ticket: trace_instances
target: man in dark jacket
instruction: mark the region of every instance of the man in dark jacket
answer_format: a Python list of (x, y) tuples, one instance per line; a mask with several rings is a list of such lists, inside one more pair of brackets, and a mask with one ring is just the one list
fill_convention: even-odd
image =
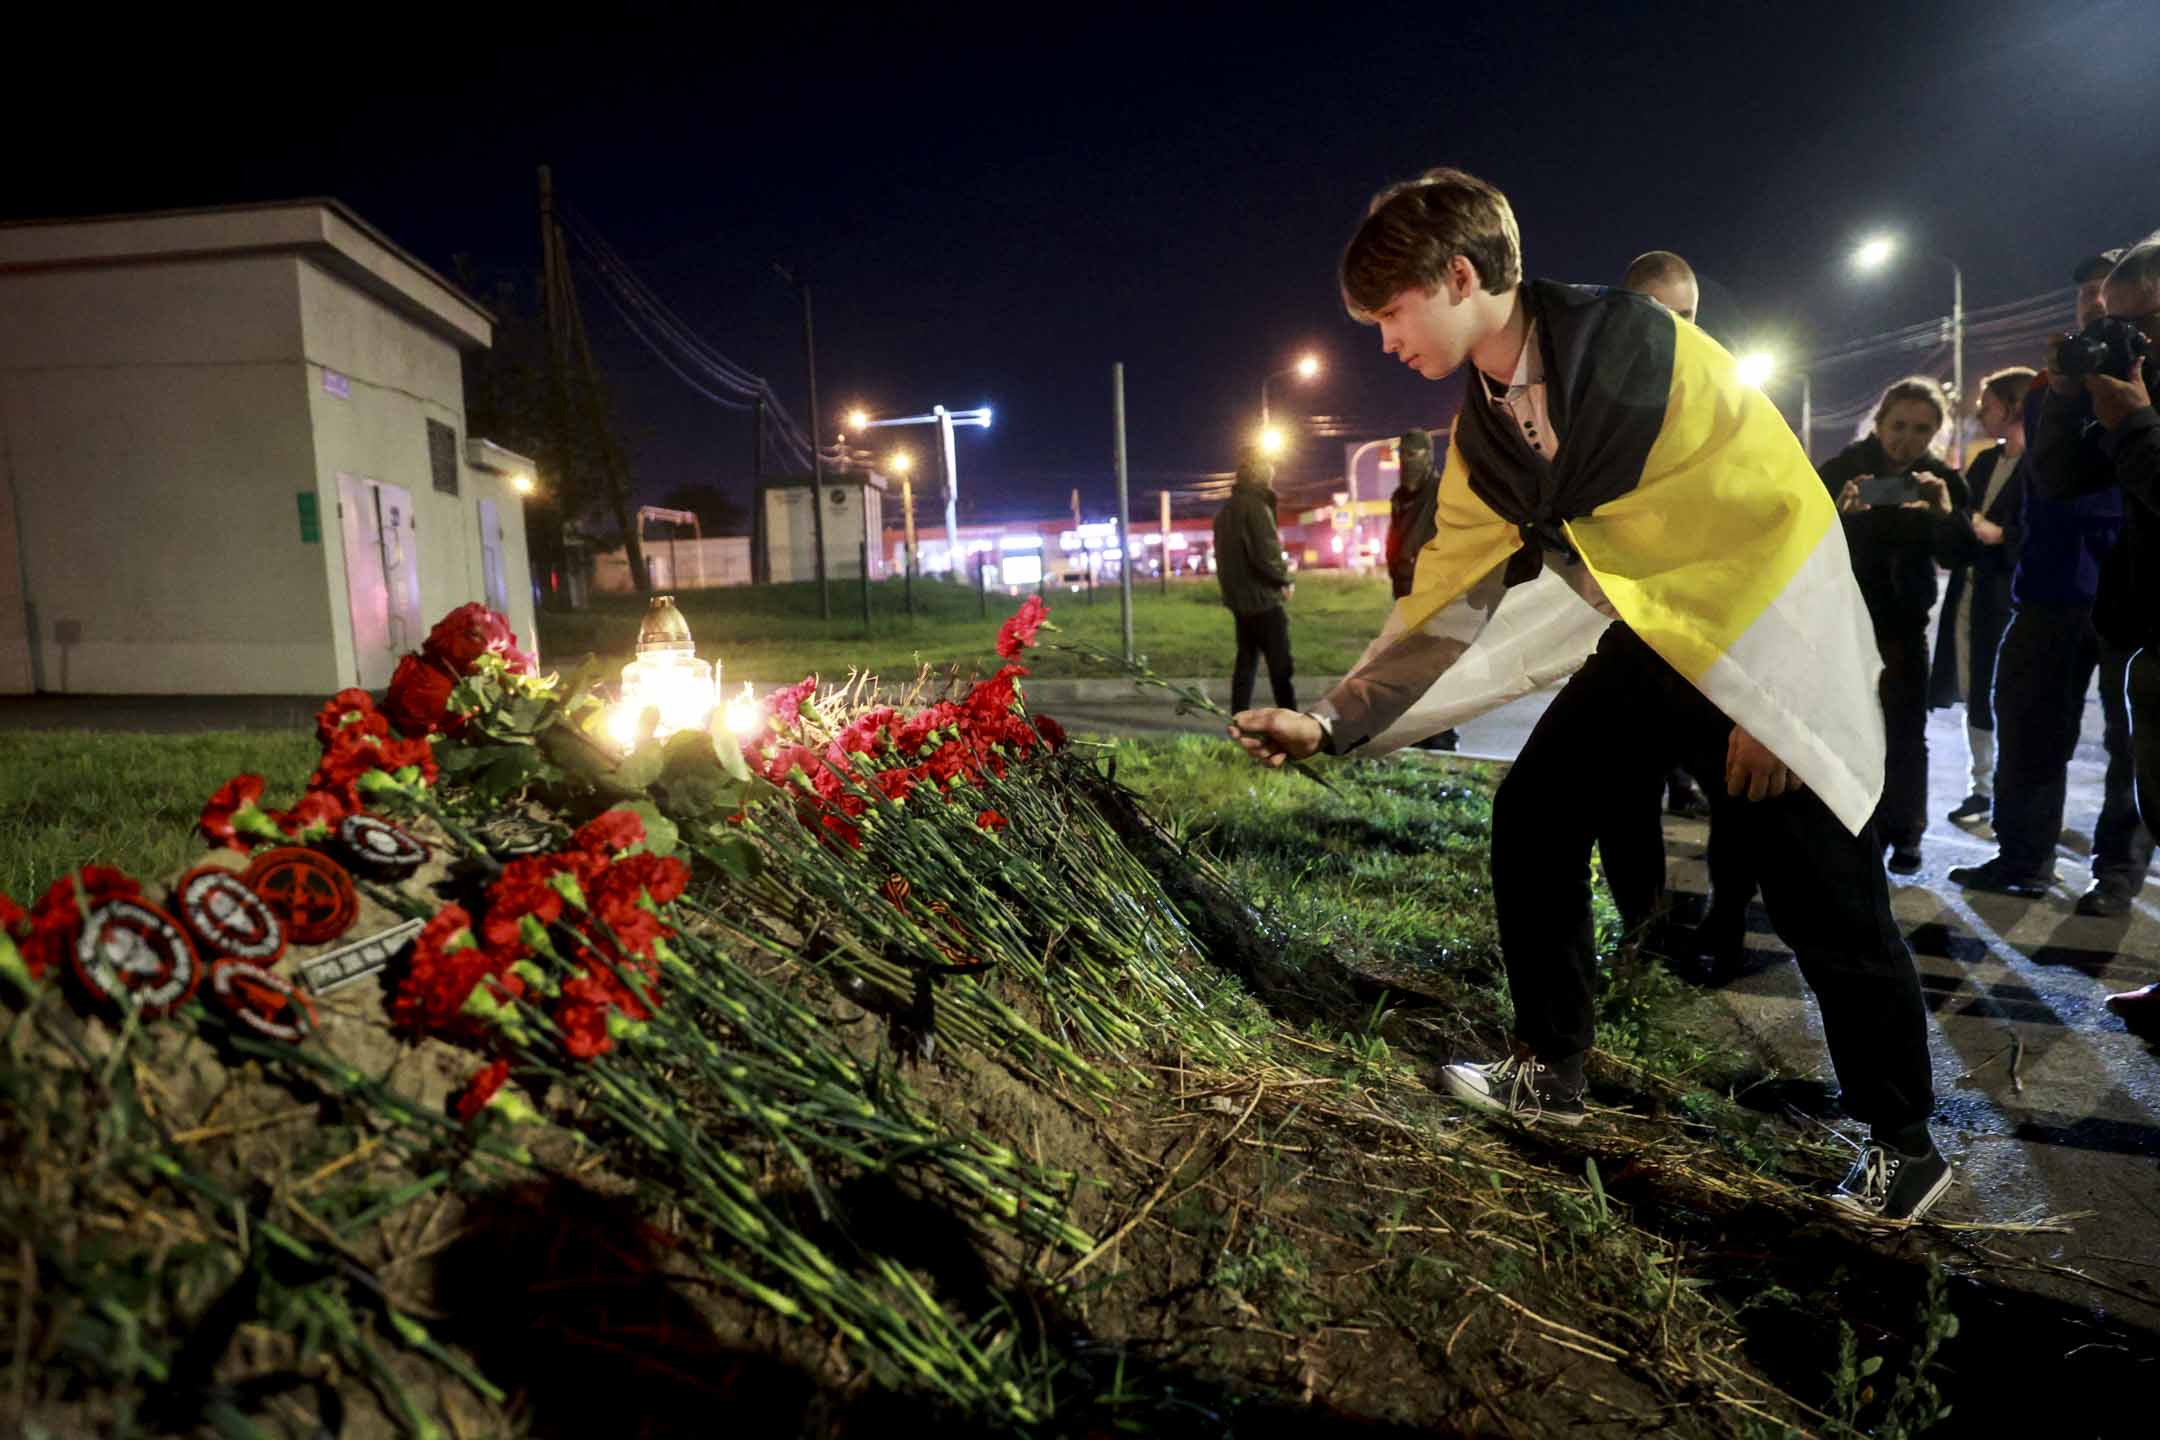
[[(1890, 385), (1880, 401), (1871, 433), (1825, 463), (1819, 473), (1842, 513), (1853, 569), (1871, 618), (1884, 668), (1880, 682), (1887, 742), (1884, 789), (1874, 818), (1877, 837), (1891, 849), (1887, 868), (1898, 874), (1916, 873), (1921, 865), (1920, 843), (1926, 827), (1927, 775), (1926, 720), (1929, 674), (1926, 628), (1937, 597), (1934, 556), (1937, 523), (1968, 502), (1963, 478), (1927, 449), (1948, 415), (1939, 385), (1917, 377)], [(1905, 475), (1915, 479), (1910, 498), (1870, 504), (1867, 480)]]
[(2011, 583), (2022, 539), (2024, 436), (2021, 407), (2035, 373), (2027, 367), (2009, 367), (1983, 379), (1976, 415), (1982, 430), (1997, 442), (1971, 462), (1966, 477), (1971, 503), (1940, 523), (1938, 555), (1950, 573), (1938, 632), (1930, 698), (1936, 708), (1966, 705), (1972, 792), (1947, 817), (1955, 822), (1983, 818), (1991, 814), (1995, 757), (1993, 690), (1996, 652), (2009, 619)]
[(1260, 657), (1265, 654), (1275, 705), (1295, 710), (1292, 660), (1284, 601), (1293, 587), (1281, 548), (1272, 463), (1250, 451), (1240, 461), (1232, 494), (1213, 522), (1215, 566), (1223, 600), (1234, 616), (1236, 644), (1232, 681), (1232, 713), (1249, 708)]
[[(2068, 765), (2078, 741), (2087, 693), (2098, 671), (2106, 758), (2101, 810), (2092, 837), (2092, 884), (2076, 903), (2079, 914), (2122, 917), (2145, 880), (2153, 849), (2153, 837), (2138, 818), (2125, 679), (2131, 646), (2119, 631), (2109, 638), (2095, 620), (2133, 608), (2111, 603), (2108, 595), (2130, 579), (2118, 550), (2125, 509), (2087, 392), (2075, 381), (2043, 374), (2049, 383), (2035, 387), (2025, 409), (2029, 437), (2023, 543), (2013, 583), (2013, 614), (1998, 655), (1996, 682), (1999, 759), (1993, 822), (1999, 853), (1979, 865), (1952, 869), (1948, 878), (1968, 888), (2039, 899), (2052, 887), (2066, 798)], [(2086, 283), (2094, 273), (2105, 278), (2114, 261), (2097, 256), (2078, 266), (2080, 325), (2104, 312), (2099, 288)]]
[[(1429, 432), (1413, 428), (1403, 433), (1397, 447), (1399, 478), (1397, 487), (1390, 496), (1390, 516), (1385, 545), (1385, 557), (1393, 598), (1398, 600), (1412, 592), (1418, 553), (1433, 537), (1436, 530), (1435, 508), (1438, 489), (1434, 449)], [(1418, 742), (1420, 748), (1447, 751), (1457, 750), (1460, 734), (1452, 728)]]

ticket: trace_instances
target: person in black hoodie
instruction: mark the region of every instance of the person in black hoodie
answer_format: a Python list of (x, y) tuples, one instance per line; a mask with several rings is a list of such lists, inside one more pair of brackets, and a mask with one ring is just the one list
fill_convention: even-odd
[(1984, 433), (1997, 442), (1972, 461), (1965, 476), (1972, 503), (1940, 522), (1938, 556), (1950, 572), (1936, 646), (1930, 698), (1935, 709), (1965, 703), (1971, 761), (1971, 793), (1948, 816), (1953, 822), (1984, 818), (1991, 814), (1995, 752), (1993, 695), (1995, 655), (2011, 612), (2011, 586), (2022, 537), (2024, 431), (2021, 408), (2037, 372), (2025, 367), (2008, 367), (1987, 377), (1981, 384), (1977, 418)]
[[(1841, 510), (1855, 575), (1871, 617), (1884, 668), (1880, 685), (1887, 741), (1884, 790), (1873, 819), (1878, 840), (1890, 848), (1888, 868), (1895, 874), (1915, 874), (1921, 865), (1920, 843), (1926, 827), (1927, 773), (1926, 718), (1930, 674), (1926, 630), (1937, 595), (1935, 548), (1938, 522), (1968, 503), (1964, 478), (1929, 452), (1949, 413), (1940, 386), (1930, 378), (1914, 377), (1893, 383), (1880, 399), (1871, 433), (1826, 462), (1818, 472)], [(1880, 498), (1866, 482), (1901, 476), (1912, 478), (1902, 499)]]

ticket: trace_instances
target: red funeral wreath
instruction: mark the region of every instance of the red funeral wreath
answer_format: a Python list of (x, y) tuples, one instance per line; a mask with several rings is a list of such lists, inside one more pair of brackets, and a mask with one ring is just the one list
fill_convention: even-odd
[(357, 918), (357, 895), (350, 876), (336, 862), (316, 852), (298, 847), (278, 847), (257, 855), (244, 873), (243, 880), (282, 921), (290, 941), (307, 945), (324, 943), (342, 934)]
[(335, 833), (338, 847), (351, 867), (362, 874), (385, 880), (404, 879), (424, 864), (429, 854), (427, 846), (400, 826), (372, 814), (358, 813), (346, 817), (339, 822)]
[(283, 954), (286, 943), (284, 926), (265, 901), (250, 888), (240, 873), (216, 866), (202, 866), (183, 875), (172, 888), (170, 903), (177, 916), (209, 955), (234, 957), (268, 967)]
[(202, 970), (186, 933), (170, 915), (138, 900), (125, 898), (108, 901), (91, 910), (78, 935), (72, 959), (78, 978), (96, 997), (115, 1002), (130, 996), (144, 1017), (157, 1017), (170, 1013), (194, 994)]
[(319, 1027), (319, 1017), (312, 999), (285, 978), (246, 960), (224, 959), (211, 966), (212, 992), (236, 1019), (269, 1038), (298, 1042)]

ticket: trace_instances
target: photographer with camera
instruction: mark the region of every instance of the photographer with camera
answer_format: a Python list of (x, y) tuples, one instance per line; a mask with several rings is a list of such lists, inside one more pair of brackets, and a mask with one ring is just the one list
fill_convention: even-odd
[[(2124, 678), (2137, 801), (2148, 831), (2160, 815), (2160, 601), (2160, 420), (2151, 393), (2160, 383), (2160, 234), (2124, 252), (2106, 275), (2096, 314), (2081, 314), (2081, 331), (2058, 341), (2051, 359), (2049, 395), (2042, 403), (2034, 456), (2049, 468), (2035, 479), (2045, 493), (2068, 497), (2117, 490), (2124, 500), (2125, 537), (2106, 567), (2094, 620), (2107, 659), (2129, 653)], [(2160, 1023), (2160, 986), (2150, 985), (2108, 998), (2108, 1006), (2136, 1026)], [(2110, 749), (2110, 777), (2117, 769)]]
[(1853, 569), (1873, 625), (1883, 668), (1880, 687), (1887, 742), (1884, 788), (1874, 818), (1877, 836), (1890, 850), (1888, 869), (1895, 874), (1914, 874), (1921, 866), (1920, 844), (1927, 824), (1927, 718), (1930, 660), (1925, 632), (1937, 595), (1935, 556), (1938, 523), (1968, 503), (1964, 478), (1930, 451), (1949, 414), (1941, 386), (1926, 377), (1909, 377), (1890, 386), (1879, 401), (1871, 433), (1826, 462), (1818, 471), (1842, 513)]
[(2065, 809), (2068, 766), (2080, 734), (2087, 691), (2099, 671), (2107, 759), (2101, 809), (2092, 837), (2092, 883), (2075, 905), (2079, 915), (2122, 917), (2144, 882), (2154, 843), (2137, 813), (2125, 677), (2137, 627), (2126, 592), (2130, 552), (2120, 549), (2125, 507), (2086, 386), (2086, 377), (2130, 365), (2123, 326), (2109, 324), (2101, 288), (2117, 257), (2093, 256), (2076, 267), (2078, 334), (2060, 340), (2025, 406), (2029, 445), (2022, 549), (2012, 583), (2013, 614), (1997, 656), (1995, 705), (1999, 750), (1993, 820), (1999, 853), (1979, 866), (1953, 868), (1947, 878), (1967, 888), (2031, 898), (2044, 896), (2055, 881), (2055, 857)]

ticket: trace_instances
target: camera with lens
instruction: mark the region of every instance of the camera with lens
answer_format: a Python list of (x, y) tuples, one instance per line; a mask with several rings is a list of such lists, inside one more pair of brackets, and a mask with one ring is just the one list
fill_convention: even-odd
[(2135, 325), (2118, 317), (2097, 316), (2082, 331), (2064, 334), (2055, 341), (2049, 367), (2057, 374), (2071, 379), (2100, 374), (2128, 381), (2138, 366), (2151, 360), (2153, 345)]

